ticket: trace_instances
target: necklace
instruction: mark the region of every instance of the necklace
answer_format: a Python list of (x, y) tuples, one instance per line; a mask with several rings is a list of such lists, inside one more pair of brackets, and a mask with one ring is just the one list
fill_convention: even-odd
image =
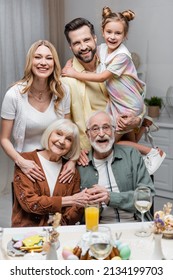
[(43, 92), (39, 92), (38, 96), (33, 94), (34, 97), (38, 97), (36, 98), (41, 101), (42, 100)]
[(46, 99), (42, 99), (42, 96), (41, 97), (41, 98), (40, 98), (36, 96), (31, 92), (29, 93), (31, 93), (33, 98), (40, 103), (44, 103), (48, 101), (49, 99), (50, 101), (50, 95), (51, 97), (50, 93), (49, 95)]
[[(50, 90), (47, 89), (47, 86), (45, 89), (41, 90), (39, 90), (32, 86), (32, 90), (30, 90), (30, 94), (31, 93), (33, 98), (37, 101), (41, 103), (43, 103), (50, 99), (51, 95), (50, 94)], [(47, 98), (44, 98), (45, 97)]]

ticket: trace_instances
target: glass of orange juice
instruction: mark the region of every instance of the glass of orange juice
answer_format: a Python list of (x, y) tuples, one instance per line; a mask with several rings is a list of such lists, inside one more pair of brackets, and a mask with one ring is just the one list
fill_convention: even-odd
[(98, 230), (99, 218), (99, 204), (93, 204), (89, 205), (89, 203), (85, 208), (85, 218), (86, 230), (89, 231), (96, 231)]

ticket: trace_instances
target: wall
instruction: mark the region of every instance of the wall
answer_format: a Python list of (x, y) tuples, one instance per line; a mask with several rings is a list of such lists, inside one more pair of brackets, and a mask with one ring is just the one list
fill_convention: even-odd
[[(143, 73), (143, 78), (147, 84), (147, 96), (157, 95), (160, 96), (165, 96), (168, 86), (173, 85), (173, 57), (172, 53), (173, 37), (171, 34), (171, 28), (173, 25), (173, 19), (172, 15), (173, 7), (173, 0), (125, 0), (121, 1), (115, 0), (103, 1), (105, 0), (72, 0), (64, 0), (65, 10), (65, 24), (76, 17), (84, 17), (90, 20), (94, 24), (98, 38), (98, 44), (102, 41), (100, 25), (102, 8), (106, 5), (110, 7), (114, 11), (122, 11), (128, 9), (133, 10), (136, 14), (136, 18), (130, 22), (130, 28), (128, 38), (126, 44), (130, 51), (138, 53), (140, 55), (141, 63), (139, 71)], [(65, 49), (65, 59), (68, 59), (72, 55), (68, 48), (68, 44), (66, 42)]]

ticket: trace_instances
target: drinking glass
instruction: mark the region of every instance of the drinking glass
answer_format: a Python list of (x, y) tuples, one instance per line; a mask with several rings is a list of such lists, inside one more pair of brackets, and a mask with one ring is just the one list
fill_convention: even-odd
[(99, 204), (90, 204), (85, 207), (85, 218), (86, 230), (89, 231), (96, 231), (98, 229), (99, 219)]
[(146, 213), (151, 208), (152, 204), (152, 197), (150, 188), (149, 188), (145, 186), (141, 186), (137, 188), (136, 189), (134, 193), (134, 204), (136, 208), (141, 214), (141, 218), (142, 222), (141, 229), (134, 234), (140, 237), (145, 237), (150, 235), (151, 233), (149, 230), (145, 229), (144, 224), (144, 213)]
[(89, 241), (89, 245), (91, 254), (97, 259), (100, 260), (104, 259), (111, 253), (113, 245), (113, 241), (111, 231), (109, 227), (105, 226), (98, 226), (98, 230), (96, 231), (92, 231), (90, 232)]

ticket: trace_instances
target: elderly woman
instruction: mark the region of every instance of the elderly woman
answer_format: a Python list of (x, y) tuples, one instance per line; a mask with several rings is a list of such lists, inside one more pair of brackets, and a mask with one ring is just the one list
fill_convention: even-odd
[(44, 132), (41, 139), (43, 150), (35, 150), (31, 152), (22, 153), (23, 157), (28, 160), (34, 160), (45, 174), (46, 180), (44, 181), (38, 181), (34, 182), (28, 178), (26, 174), (23, 173), (16, 163), (15, 165), (14, 180), (14, 204), (12, 214), (12, 226), (14, 227), (47, 226), (50, 216), (58, 212), (62, 213), (61, 225), (69, 225), (74, 224), (80, 220), (83, 213), (83, 207), (88, 201), (89, 196), (84, 189), (84, 191), (80, 192), (80, 179), (77, 169), (71, 183), (60, 183), (59, 179), (59, 175), (66, 161), (70, 159), (77, 160), (79, 155), (79, 134), (77, 126), (68, 119), (59, 119), (51, 124)]

